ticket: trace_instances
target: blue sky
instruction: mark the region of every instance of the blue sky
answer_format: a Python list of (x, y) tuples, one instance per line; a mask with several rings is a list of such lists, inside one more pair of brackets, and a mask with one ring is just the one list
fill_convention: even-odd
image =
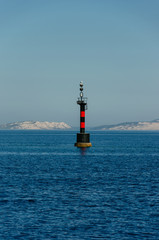
[(63, 121), (75, 127), (79, 124), (79, 107), (75, 102), (79, 94), (79, 81), (84, 81), (85, 93), (88, 97), (87, 126), (97, 126), (103, 124), (119, 123), (125, 121), (151, 120), (159, 118), (159, 112), (158, 108), (159, 96), (158, 92), (159, 84), (159, 0), (152, 0), (95, 0), (30, 0), (0, 0), (0, 116), (0, 123), (29, 120), (50, 121)]

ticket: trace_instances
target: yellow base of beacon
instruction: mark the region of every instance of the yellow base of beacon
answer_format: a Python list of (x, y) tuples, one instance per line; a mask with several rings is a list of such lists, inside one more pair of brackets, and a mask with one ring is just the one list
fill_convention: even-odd
[(75, 146), (80, 148), (91, 147), (92, 147), (92, 144), (90, 143), (82, 143), (78, 142), (74, 144), (76, 145)]

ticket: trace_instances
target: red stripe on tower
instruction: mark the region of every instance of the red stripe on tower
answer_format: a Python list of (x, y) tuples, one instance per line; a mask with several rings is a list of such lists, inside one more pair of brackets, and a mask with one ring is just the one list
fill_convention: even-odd
[(80, 124), (80, 128), (85, 128), (85, 122), (81, 122)]
[(81, 111), (81, 117), (85, 117), (85, 111)]

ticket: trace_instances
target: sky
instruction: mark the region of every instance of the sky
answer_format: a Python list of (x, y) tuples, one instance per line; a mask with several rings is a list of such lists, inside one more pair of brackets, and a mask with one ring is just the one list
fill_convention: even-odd
[(107, 124), (112, 124), (129, 121), (142, 121), (158, 119), (159, 115), (159, 32), (159, 0), (152, 0), (69, 0), (0, 0), (0, 120), (0, 124), (18, 121), (46, 121), (65, 122), (72, 126), (79, 126), (79, 107), (76, 103), (79, 93), (79, 84), (82, 80), (84, 84), (84, 94), (88, 99), (88, 109), (86, 113), (86, 126), (97, 126)]

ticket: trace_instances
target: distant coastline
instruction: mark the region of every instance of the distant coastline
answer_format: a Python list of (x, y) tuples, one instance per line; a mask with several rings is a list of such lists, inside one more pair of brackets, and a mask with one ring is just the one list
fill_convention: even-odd
[(137, 131), (148, 131), (159, 130), (159, 120), (157, 119), (158, 120), (148, 121), (131, 122), (126, 122), (117, 124), (109, 125), (104, 125), (92, 128), (94, 130), (106, 131), (107, 130), (113, 131), (118, 130)]
[(34, 121), (23, 121), (21, 122), (17, 122), (4, 124), (0, 125), (0, 130), (64, 130), (71, 129), (71, 126), (63, 122), (50, 122), (44, 121), (46, 122)]
[[(73, 127), (68, 124), (64, 122), (57, 122), (39, 121), (19, 121), (21, 122), (17, 122), (2, 124), (0, 126), (0, 130), (74, 130), (78, 131), (79, 129), (79, 127)], [(146, 131), (155, 131), (159, 130), (159, 119), (151, 121), (127, 122), (125, 122), (117, 124), (107, 125), (103, 125), (95, 127), (87, 127), (86, 129), (90, 130), (99, 131)]]

